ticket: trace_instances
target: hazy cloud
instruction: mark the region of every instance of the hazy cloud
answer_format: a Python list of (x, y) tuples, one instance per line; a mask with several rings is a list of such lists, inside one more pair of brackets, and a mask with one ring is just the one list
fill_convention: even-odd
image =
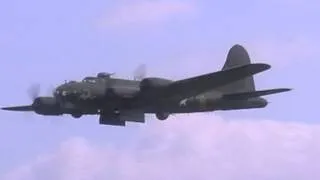
[(101, 20), (103, 25), (110, 26), (117, 26), (136, 25), (142, 23), (146, 23), (163, 21), (168, 20), (173, 17), (178, 16), (182, 14), (189, 14), (195, 12), (195, 5), (187, 1), (179, 1), (175, 0), (173, 1), (165, 0), (153, 1), (143, 0), (141, 1), (136, 1), (128, 2), (117, 7), (108, 12)]
[[(202, 74), (205, 72), (219, 71), (225, 62), (229, 49), (235, 44), (242, 44), (248, 52), (252, 62), (255, 63), (266, 63), (271, 64), (274, 69), (274, 67), (285, 68), (298, 62), (315, 61), (320, 58), (317, 51), (320, 49), (320, 45), (311, 39), (309, 38), (296, 37), (291, 39), (277, 39), (273, 38), (265, 39), (264, 38), (244, 41), (230, 40), (218, 47), (213, 47), (211, 51), (207, 46), (205, 50), (187, 51), (177, 53), (172, 58), (169, 64), (173, 67), (184, 67), (177, 71), (167, 72), (162, 76), (166, 75), (170, 78), (176, 76), (175, 79), (179, 79), (196, 75)], [(157, 68), (147, 71), (156, 72)]]
[(282, 66), (299, 61), (311, 61), (315, 60), (319, 58), (318, 51), (320, 47), (316, 40), (312, 40), (309, 36), (308, 38), (304, 37), (297, 37), (299, 36), (291, 38), (283, 39), (273, 39), (271, 38), (267, 40), (266, 39), (262, 39), (255, 42), (249, 43), (247, 45), (249, 53), (251, 52), (251, 56), (257, 61), (271, 63), (277, 65)]
[(234, 179), (240, 180), (249, 179), (260, 179), (269, 180), (280, 179), (305, 180), (318, 179), (320, 175), (318, 168), (320, 164), (320, 126), (308, 124), (267, 120), (225, 120), (213, 115), (176, 116), (165, 122), (154, 121), (141, 126), (140, 133), (136, 135), (133, 142), (125, 148), (116, 148), (111, 142), (108, 147), (97, 146), (82, 138), (69, 139), (60, 146), (56, 152), (37, 159), (30, 164), (12, 171), (3, 179), (10, 180), (17, 180), (22, 179), (26, 180), (49, 179), (63, 180), (72, 179), (149, 179), (215, 179), (219, 180)]

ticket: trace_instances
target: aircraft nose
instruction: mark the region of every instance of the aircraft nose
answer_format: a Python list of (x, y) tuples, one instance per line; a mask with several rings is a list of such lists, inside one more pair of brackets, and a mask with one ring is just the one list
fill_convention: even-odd
[(59, 96), (61, 94), (61, 90), (60, 86), (58, 87), (54, 90), (54, 93), (53, 93), (55, 97)]
[(61, 85), (55, 89), (54, 95), (57, 99), (71, 101), (76, 101), (84, 99), (84, 100), (92, 98), (92, 92), (88, 87), (84, 87), (83, 84), (77, 83), (68, 83)]
[(58, 97), (58, 96), (62, 96), (66, 95), (66, 93), (65, 89), (63, 85), (59, 86), (55, 89), (54, 94), (54, 95)]
[(54, 92), (54, 96), (58, 98), (67, 98), (69, 97), (78, 94), (76, 93), (78, 92), (73, 89), (65, 85), (60, 85), (62, 86), (57, 87), (55, 91)]

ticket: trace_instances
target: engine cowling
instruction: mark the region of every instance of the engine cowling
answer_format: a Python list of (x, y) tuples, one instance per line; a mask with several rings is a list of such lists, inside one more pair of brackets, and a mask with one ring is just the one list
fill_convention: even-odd
[(46, 115), (60, 115), (62, 114), (60, 106), (58, 102), (55, 98), (51, 97), (39, 97), (35, 99), (32, 105), (34, 109), (35, 112), (39, 114)]
[(147, 78), (143, 79), (140, 83), (140, 90), (144, 91), (149, 89), (165, 86), (170, 84), (174, 81), (168, 79), (160, 78)]
[(156, 113), (156, 115), (157, 119), (162, 121), (167, 119), (168, 118), (170, 114), (168, 113), (163, 112), (160, 112)]

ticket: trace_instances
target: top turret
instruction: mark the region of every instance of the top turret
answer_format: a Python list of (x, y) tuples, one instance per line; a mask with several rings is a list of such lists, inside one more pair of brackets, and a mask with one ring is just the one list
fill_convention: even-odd
[(97, 74), (97, 77), (100, 78), (109, 78), (114, 74), (112, 73), (101, 72)]

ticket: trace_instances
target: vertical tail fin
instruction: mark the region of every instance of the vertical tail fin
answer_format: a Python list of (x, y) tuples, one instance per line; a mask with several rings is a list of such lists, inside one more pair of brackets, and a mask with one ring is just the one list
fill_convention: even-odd
[[(226, 61), (222, 69), (223, 70), (225, 70), (252, 63), (251, 62), (251, 61), (248, 53), (244, 47), (240, 45), (236, 44), (229, 51), (227, 56)], [(219, 88), (219, 92), (220, 91), (225, 94), (235, 93), (246, 92), (250, 92), (255, 91), (255, 85), (253, 75), (249, 77), (245, 78), (229, 84)]]

